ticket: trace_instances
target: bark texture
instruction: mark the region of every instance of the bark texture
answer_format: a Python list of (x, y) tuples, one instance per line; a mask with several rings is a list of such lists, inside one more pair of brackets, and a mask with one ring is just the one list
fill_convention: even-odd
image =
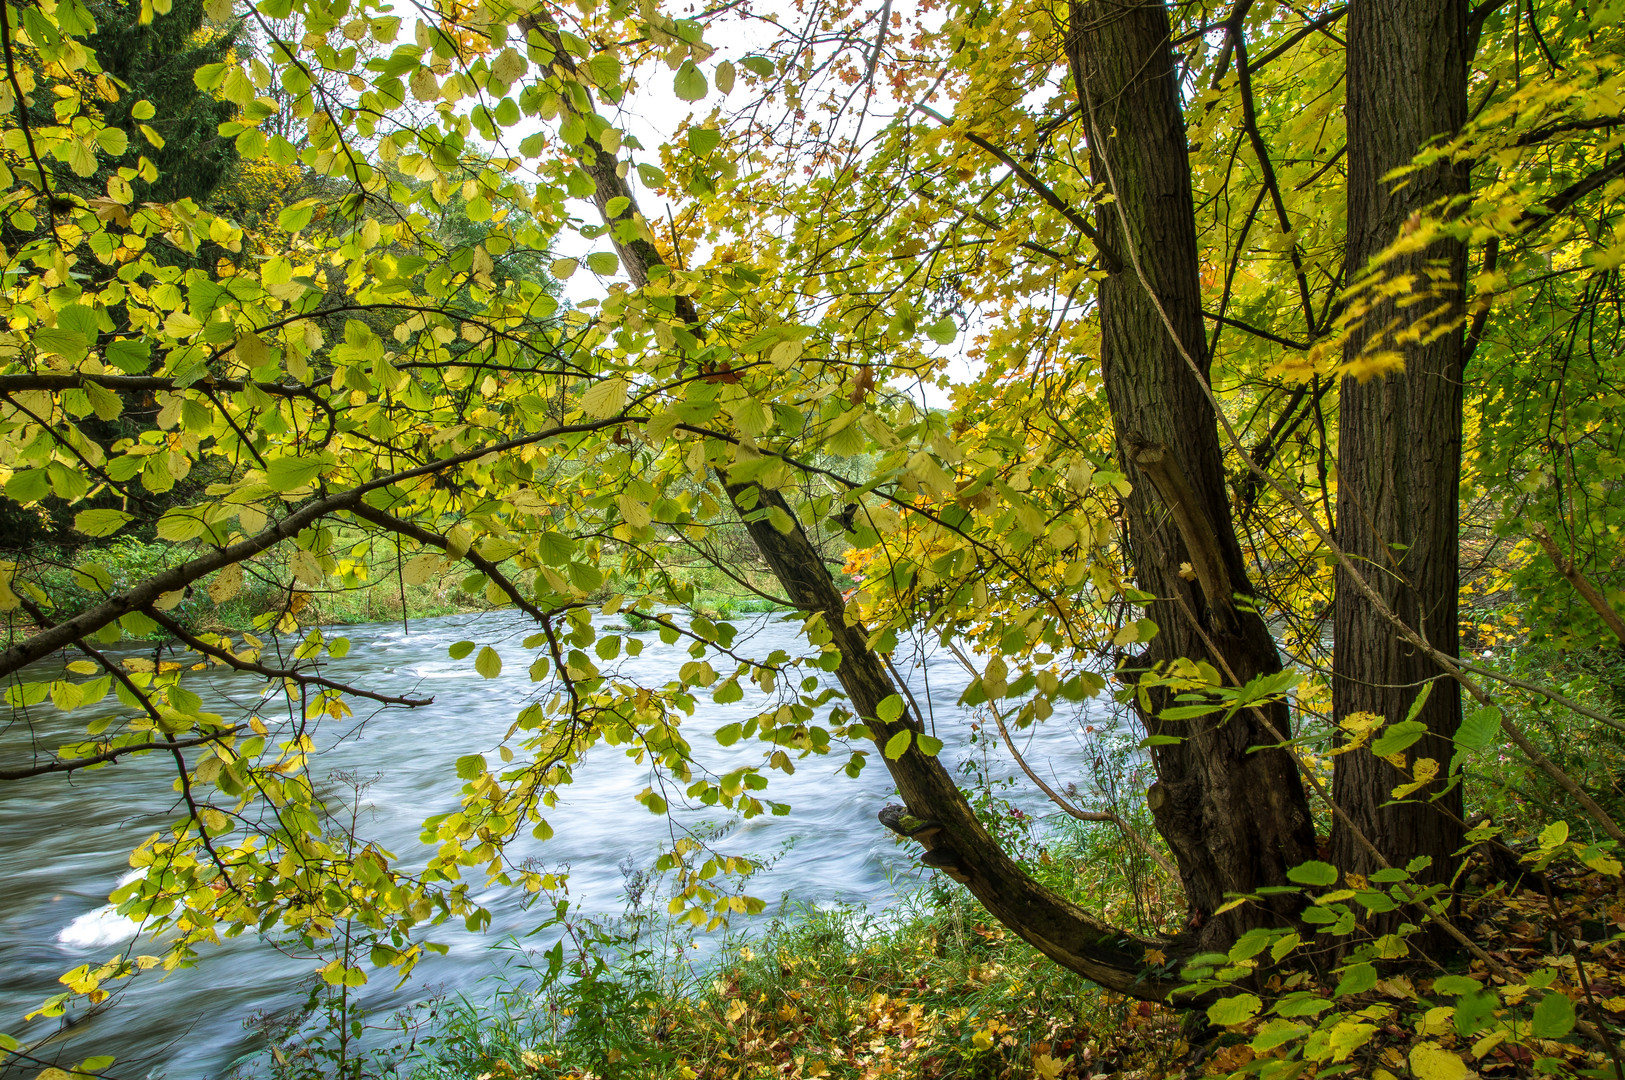
[[(1405, 621), (1443, 653), (1457, 655), (1458, 520), (1462, 422), (1464, 246), (1450, 240), (1383, 266), (1384, 278), (1410, 277), (1408, 287), (1366, 312), (1346, 350), (1350, 359), (1369, 349), (1396, 350), (1404, 357), (1404, 372), (1340, 385), (1337, 540), (1350, 559), (1339, 570), (1336, 594), (1333, 705), (1338, 718), (1365, 711), (1395, 722), (1405, 719), (1424, 681), (1440, 675), (1435, 664), (1401, 641), (1348, 580), (1355, 568)], [(1467, 4), (1462, 0), (1361, 0), (1349, 8), (1347, 69), (1348, 211), (1346, 267), (1356, 282), (1370, 260), (1396, 239), (1416, 212), (1469, 190), (1466, 168), (1445, 163), (1410, 175), (1402, 185), (1383, 177), (1408, 162), (1430, 138), (1457, 130), (1467, 116)], [(1428, 788), (1406, 803), (1393, 804), (1391, 792), (1410, 778), (1370, 753), (1354, 752), (1337, 757), (1333, 794), (1338, 805), (1391, 863), (1402, 866), (1418, 855), (1432, 858), (1431, 880), (1447, 879), (1462, 837), (1460, 788), (1430, 804)], [(1438, 679), (1417, 717), (1429, 732), (1408, 754), (1448, 765), (1461, 712), (1459, 688), (1449, 679)], [(1332, 859), (1345, 871), (1370, 873), (1378, 861), (1341, 819), (1333, 828)], [(1444, 330), (1416, 335), (1424, 324)]]
[[(1155, 597), (1149, 607), (1160, 632), (1133, 665), (1142, 670), (1180, 658), (1205, 659), (1240, 682), (1281, 669), (1272, 637), (1251, 603), (1249, 579), (1230, 513), (1215, 415), (1203, 387), (1207, 366), (1200, 301), (1199, 262), (1185, 132), (1166, 7), (1159, 1), (1074, 0), (1067, 48), (1088, 127), (1093, 179), (1116, 197), (1101, 208), (1099, 230), (1114, 250), (1106, 261), (1115, 267), (1100, 288), (1103, 369), (1120, 461), (1134, 487), (1127, 506), (1129, 544), (1138, 586)], [(1182, 741), (1152, 749), (1159, 780), (1148, 796), (1157, 826), (1174, 852), (1186, 890), (1198, 942), (1219, 947), (1253, 925), (1291, 919), (1296, 899), (1283, 897), (1213, 916), (1227, 894), (1287, 883), (1286, 870), (1315, 857), (1315, 841), (1303, 786), (1289, 753), (1273, 748), (1290, 730), (1284, 705), (1266, 710), (1271, 728), (1247, 710), (1231, 718), (1168, 722), (1156, 717), (1170, 695), (1153, 691), (1143, 719), (1150, 734), (1180, 736)], [(1136, 253), (1155, 300), (1134, 267)], [(1181, 563), (1190, 563), (1194, 582), (1180, 576)], [(1202, 373), (1199, 377), (1180, 350), (1181, 343)]]

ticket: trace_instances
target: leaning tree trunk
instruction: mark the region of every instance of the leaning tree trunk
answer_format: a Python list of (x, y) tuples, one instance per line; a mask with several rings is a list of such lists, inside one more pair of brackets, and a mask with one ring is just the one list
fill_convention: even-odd
[[(1273, 639), (1252, 604), (1244, 559), (1231, 521), (1215, 414), (1204, 386), (1208, 361), (1202, 327), (1198, 251), (1183, 117), (1166, 7), (1159, 1), (1073, 0), (1068, 50), (1087, 125), (1093, 177), (1116, 197), (1098, 216), (1110, 276), (1099, 286), (1103, 370), (1120, 460), (1134, 488), (1127, 501), (1128, 541), (1138, 586), (1155, 597), (1150, 612), (1161, 631), (1131, 665), (1140, 670), (1182, 657), (1208, 661), (1237, 682), (1281, 670)], [(1144, 720), (1149, 734), (1179, 736), (1181, 741), (1152, 748), (1158, 780), (1148, 795), (1156, 824), (1177, 858), (1198, 940), (1220, 946), (1255, 924), (1288, 920), (1296, 911), (1288, 895), (1214, 916), (1227, 894), (1287, 883), (1286, 870), (1315, 856), (1315, 840), (1302, 784), (1290, 754), (1279, 747), (1290, 727), (1284, 705), (1229, 718), (1166, 722), (1156, 716), (1170, 695), (1153, 691)], [(1181, 563), (1190, 563), (1196, 582), (1181, 577)]]
[[(926, 863), (961, 881), (997, 920), (1053, 960), (1103, 986), (1144, 1000), (1167, 1001), (1175, 996), (1182, 981), (1147, 968), (1144, 952), (1154, 943), (1172, 952), (1174, 943), (1137, 937), (1108, 925), (1036, 881), (999, 846), (942, 763), (914, 745), (895, 759), (879, 753), (915, 821), (900, 823), (896, 814), (882, 814), (881, 820), (927, 847)], [(880, 656), (870, 647), (864, 627), (850, 614), (825, 562), (780, 492), (751, 483), (733, 485), (719, 468), (717, 478), (789, 599), (804, 616), (824, 622), (842, 659), (836, 673), (854, 712), (863, 717), (878, 750), (902, 729), (924, 733), (924, 719), (905, 713), (892, 722), (878, 720), (881, 703), (899, 691)], [(642, 215), (614, 154), (588, 149), (581, 164), (596, 184), (596, 199), (607, 223), (628, 226), (611, 232), (631, 279), (647, 283), (650, 269), (665, 262), (659, 250), (638, 232)], [(529, 18), (520, 24), (550, 41), (561, 67), (573, 77), (573, 63), (552, 27)], [(677, 296), (677, 315), (702, 331), (700, 315), (686, 297)], [(758, 511), (767, 506), (781, 510), (792, 524), (783, 533)], [(613, 200), (622, 208), (612, 219), (608, 208)]]
[[(1460, 242), (1443, 241), (1382, 266), (1382, 277), (1410, 276), (1415, 284), (1367, 312), (1347, 346), (1348, 359), (1373, 349), (1397, 350), (1404, 356), (1404, 372), (1341, 384), (1336, 540), (1347, 555), (1336, 585), (1333, 708), (1338, 719), (1364, 711), (1394, 722), (1405, 719), (1425, 681), (1441, 674), (1434, 663), (1400, 639), (1349, 579), (1357, 571), (1401, 618), (1441, 652), (1457, 655), (1458, 491), (1462, 434), (1462, 381), (1465, 359), (1461, 322), (1466, 253)], [(1466, 167), (1444, 162), (1411, 174), (1400, 184), (1383, 177), (1408, 162), (1429, 139), (1456, 131), (1466, 120), (1467, 6), (1464, 0), (1361, 0), (1349, 8), (1347, 73), (1348, 222), (1345, 258), (1350, 279), (1357, 281), (1371, 259), (1400, 236), (1415, 214), (1469, 190)], [(1356, 751), (1337, 757), (1333, 797), (1344, 814), (1333, 826), (1333, 858), (1346, 871), (1369, 874), (1380, 863), (1353, 829), (1358, 828), (1390, 863), (1402, 866), (1419, 855), (1432, 858), (1429, 880), (1447, 880), (1462, 838), (1460, 788), (1430, 803), (1435, 783), (1403, 803), (1393, 803), (1392, 790), (1410, 778), (1384, 759)], [(1429, 732), (1408, 754), (1447, 765), (1461, 714), (1458, 686), (1441, 677), (1416, 716)], [(1423, 318), (1446, 332), (1406, 339)]]

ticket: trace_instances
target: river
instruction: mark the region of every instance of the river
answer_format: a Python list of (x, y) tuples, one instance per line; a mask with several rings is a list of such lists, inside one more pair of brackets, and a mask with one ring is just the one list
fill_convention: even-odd
[[(425, 817), (457, 808), (456, 757), (492, 751), (536, 689), (526, 674), (532, 655), (519, 644), (534, 626), (509, 613), (439, 618), (331, 629), (353, 643), (347, 656), (324, 667), (330, 677), (385, 693), (433, 696), (432, 706), (405, 710), (359, 711), (315, 762), (319, 775), (343, 772), (377, 780), (364, 790), (369, 813), (360, 830), (407, 862), (421, 865), (420, 827)], [(152, 754), (93, 771), (0, 784), (0, 1030), (31, 1043), (58, 1030), (58, 1020), (24, 1023), (23, 1014), (60, 988), (57, 977), (76, 965), (102, 962), (128, 946), (136, 928), (106, 905), (106, 896), (129, 872), (130, 849), (173, 817), (172, 759)], [(114, 1007), (87, 1017), (54, 1039), (48, 1050), (70, 1062), (94, 1054), (116, 1055), (113, 1077), (218, 1078), (257, 1046), (245, 1018), (296, 1008), (313, 965), (246, 934), (205, 950), (199, 964), (167, 974), (151, 971), (133, 979)], [(770, 915), (794, 904), (884, 906), (929, 874), (876, 822), (875, 812), (895, 794), (884, 768), (872, 762), (856, 780), (842, 774), (845, 754), (801, 759), (793, 776), (774, 773), (767, 794), (794, 806), (789, 817), (762, 816), (738, 824), (721, 846), (732, 852), (781, 857), (751, 882), (748, 892), (770, 901)], [(525, 838), (511, 852), (569, 872), (569, 896), (587, 913), (617, 913), (623, 908), (623, 865), (647, 868), (670, 837), (670, 825), (632, 800), (649, 782), (648, 770), (613, 746), (591, 751), (548, 818), (556, 834), (545, 843)], [(450, 952), (427, 958), (399, 990), (385, 973), (375, 975), (366, 993), (374, 1009), (393, 1009), (442, 991), (482, 998), (503, 956), (491, 943), (534, 929), (542, 919), (513, 893), (493, 891), (479, 897), (494, 915), (489, 930), (472, 935), (459, 922), (429, 931)], [(951, 654), (939, 649), (901, 663), (919, 705), (933, 713), (945, 760), (955, 764), (971, 753), (969, 716), (956, 703), (967, 677)], [(1086, 782), (1090, 724), (1102, 730), (1114, 724), (1106, 706), (1091, 703), (1085, 712), (1022, 733), (1026, 756), (1061, 783)], [(684, 729), (699, 754), (718, 771), (760, 759), (760, 745), (748, 740), (724, 749), (708, 736), (719, 727), (754, 714), (764, 697), (748, 684), (743, 701), (717, 706), (706, 696)], [(0, 765), (14, 766), (78, 733), (95, 712), (58, 713), (47, 703), (0, 727)], [(216, 669), (188, 678), (207, 710), (230, 715), (257, 701), (263, 679)], [(771, 615), (739, 618), (741, 654), (806, 653), (793, 625)], [(641, 656), (625, 661), (623, 676), (663, 684), (687, 658), (687, 640), (668, 647), (646, 632)], [(447, 647), (464, 639), (492, 645), (505, 659), (501, 676), (491, 681), (474, 674), (472, 657), (451, 661)], [(1042, 818), (1052, 807), (1025, 783), (1010, 798)], [(27, 669), (27, 680), (55, 677), (69, 658), (63, 654)], [(726, 821), (723, 811), (702, 808), (676, 811), (684, 824)], [(994, 777), (1013, 774), (1015, 765), (1001, 753), (990, 764)], [(525, 943), (536, 949), (551, 943), (541, 935)]]

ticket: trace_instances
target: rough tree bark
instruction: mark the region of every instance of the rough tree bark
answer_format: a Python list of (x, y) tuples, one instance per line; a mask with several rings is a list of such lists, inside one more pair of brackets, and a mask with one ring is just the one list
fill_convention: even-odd
[[(1338, 573), (1335, 606), (1333, 714), (1374, 713), (1394, 723), (1405, 718), (1424, 682), (1440, 674), (1435, 664), (1403, 643), (1348, 581), (1349, 565), (1358, 570), (1396, 613), (1443, 653), (1457, 655), (1458, 517), (1465, 351), (1461, 323), (1466, 254), (1464, 245), (1448, 240), (1384, 266), (1383, 276), (1413, 275), (1416, 285), (1367, 312), (1347, 346), (1348, 358), (1372, 348), (1399, 350), (1406, 361), (1403, 373), (1341, 384), (1336, 538), (1350, 560)], [(1408, 176), (1402, 185), (1383, 177), (1408, 162), (1430, 138), (1456, 131), (1467, 119), (1468, 7), (1464, 0), (1360, 0), (1348, 14), (1347, 109), (1348, 153), (1346, 268), (1352, 281), (1405, 228), (1412, 215), (1448, 197), (1467, 193), (1466, 167), (1442, 163)], [(1403, 865), (1420, 854), (1432, 858), (1431, 880), (1447, 880), (1462, 836), (1460, 788), (1430, 804), (1427, 789), (1411, 801), (1394, 805), (1391, 791), (1409, 778), (1375, 755), (1357, 751), (1337, 757), (1333, 799), (1391, 863)], [(1409, 753), (1447, 765), (1461, 713), (1459, 688), (1446, 677), (1436, 681), (1418, 716), (1429, 732)], [(1332, 858), (1344, 871), (1368, 873), (1377, 868), (1375, 858), (1341, 819), (1333, 827)], [(1408, 342), (1404, 336), (1423, 315), (1449, 330)]]
[[(1149, 607), (1160, 632), (1131, 666), (1143, 670), (1181, 657), (1206, 659), (1241, 682), (1281, 669), (1272, 636), (1251, 604), (1245, 562), (1232, 524), (1215, 414), (1202, 384), (1208, 365), (1201, 315), (1199, 261), (1184, 124), (1166, 7), (1158, 0), (1073, 0), (1068, 51), (1088, 130), (1093, 179), (1116, 197), (1099, 211), (1100, 232), (1114, 250), (1108, 253), (1109, 276), (1100, 286), (1103, 368), (1119, 458), (1134, 488), (1127, 505), (1128, 539), (1138, 587), (1156, 597)], [(1266, 710), (1274, 732), (1247, 710), (1227, 720), (1162, 721), (1155, 714), (1169, 703), (1167, 693), (1153, 692), (1143, 719), (1149, 734), (1182, 736), (1182, 741), (1152, 749), (1158, 779), (1149, 796), (1156, 824), (1177, 859), (1199, 941), (1219, 948), (1253, 925), (1290, 920), (1296, 899), (1286, 896), (1212, 917), (1227, 894), (1287, 883), (1286, 870), (1316, 856), (1315, 840), (1302, 784), (1291, 756), (1277, 745), (1290, 728), (1284, 705)], [(1188, 561), (1194, 582), (1179, 573)]]

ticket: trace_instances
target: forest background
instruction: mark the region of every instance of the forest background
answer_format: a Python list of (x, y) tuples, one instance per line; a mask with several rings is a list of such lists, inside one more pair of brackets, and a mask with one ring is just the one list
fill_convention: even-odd
[[(651, 770), (638, 802), (781, 814), (769, 781), (817, 757), (888, 770), (903, 802), (882, 816), (988, 936), (1013, 935), (1009, 970), (1077, 980), (1058, 997), (1186, 1018), (1181, 1050), (1204, 1067), (1264, 1075), (1579, 1071), (1625, 1077), (1615, 1037), (1621, 686), (1619, 196), (1625, 192), (1618, 5), (1391, 0), (1345, 6), (1032, 3), (670, 11), (648, 4), (386, 6), (347, 0), (110, 4), (43, 2), (4, 10), (4, 461), (8, 699), (15, 724), (116, 700), (79, 738), (4, 767), (5, 798), (144, 754), (173, 758), (177, 819), (136, 848), (119, 909), (154, 925), (163, 949), (75, 969), (35, 1016), (47, 1019), (146, 970), (188, 964), (220, 936), (275, 932), (331, 948), (317, 994), (337, 994), (337, 1069), (360, 1069), (348, 994), (378, 968), (410, 973), (446, 918), (481, 926), (480, 887), (554, 892), (557, 878), (504, 856), (521, 831), (545, 840), (558, 791), (604, 747), (621, 747)], [(531, 618), (534, 696), (502, 745), (457, 761), (461, 809), (426, 822), (424, 852), (400, 858), (371, 845), (319, 796), (317, 734), (358, 702), (427, 707), (322, 673), (349, 645), (318, 620), (426, 612), (430, 604), (511, 606)], [(956, 782), (890, 657), (918, 635), (963, 652), (966, 705), (1003, 737), (1108, 696), (1137, 717), (1154, 781), (1130, 814), (1053, 797), (1086, 832), (1059, 846), (1030, 846), (989, 794)], [(713, 989), (720, 1027), (674, 1022), (653, 994), (599, 1013), (630, 1030), (705, 1037), (631, 1056), (610, 1025), (566, 1024), (563, 1052), (510, 1046), (510, 1069), (726, 1072), (756, 1052), (787, 1071), (885, 1072), (873, 1059), (800, 1051), (738, 990)], [(1093, 1072), (1088, 1039), (986, 1019), (868, 1000), (879, 1043), (933, 1071)], [(743, 854), (690, 834), (660, 857), (672, 917), (709, 930), (759, 911)], [(759, 765), (713, 772), (683, 721), (751, 686), (771, 703), (717, 741), (761, 743)], [(208, 714), (187, 682), (210, 664), (262, 676), (290, 709)], [(744, 595), (798, 619), (810, 655), (754, 655), (727, 616)], [(689, 643), (691, 658), (668, 683), (640, 686), (618, 663), (643, 645), (593, 613)], [(636, 87), (666, 88), (695, 111), (653, 140), (615, 110)], [(1162, 874), (1156, 890), (1089, 871), (1112, 835)], [(559, 992), (586, 1003), (611, 981), (583, 947)], [(54, 1062), (7, 1035), (14, 1062), (107, 1075), (111, 1061)], [(103, 651), (126, 636), (172, 642), (154, 661)], [(602, 295), (562, 305), (558, 281), (597, 274)], [(452, 657), (493, 678), (501, 657), (468, 641)], [(66, 648), (79, 653), (62, 677), (31, 678), (30, 666)], [(778, 1017), (808, 1029), (846, 1008)]]

